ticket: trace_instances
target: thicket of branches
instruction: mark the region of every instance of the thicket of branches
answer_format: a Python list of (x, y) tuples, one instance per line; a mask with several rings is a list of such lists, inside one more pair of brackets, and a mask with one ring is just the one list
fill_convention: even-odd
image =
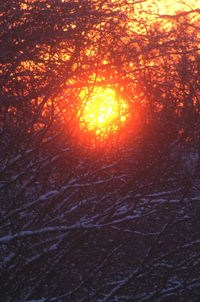
[[(74, 1), (48, 0), (38, 1), (28, 1), (7, 0), (0, 3), (0, 225), (0, 300), (5, 301), (167, 301), (198, 301), (200, 281), (199, 276), (199, 163), (200, 148), (199, 133), (200, 69), (199, 28), (199, 10), (177, 12), (174, 16), (151, 14), (142, 7), (143, 1), (78, 0)], [(95, 85), (114, 88), (129, 105), (131, 117), (124, 130), (97, 149), (91, 149), (77, 138), (81, 135), (77, 113), (81, 105), (80, 92), (86, 86), (91, 92)]]

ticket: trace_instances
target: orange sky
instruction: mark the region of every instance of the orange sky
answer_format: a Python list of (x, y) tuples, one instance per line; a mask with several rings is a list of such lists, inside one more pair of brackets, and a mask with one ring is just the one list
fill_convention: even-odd
[(154, 1), (150, 0), (146, 0), (148, 1), (144, 4), (143, 5), (142, 3), (143, 7), (148, 8), (153, 12), (161, 14), (170, 14), (172, 15), (178, 12), (179, 11), (191, 11), (189, 10), (200, 8), (200, 0), (184, 0), (180, 1), (170, 0), (158, 0)]

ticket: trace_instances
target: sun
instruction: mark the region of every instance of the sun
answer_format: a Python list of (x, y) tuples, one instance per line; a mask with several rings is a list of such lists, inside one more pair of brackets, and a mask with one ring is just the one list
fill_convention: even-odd
[(85, 87), (80, 93), (81, 104), (81, 108), (78, 113), (80, 121), (80, 129), (86, 132), (93, 133), (96, 137), (103, 139), (107, 138), (111, 134), (116, 133), (119, 129), (126, 121), (128, 117), (128, 104), (120, 97), (119, 97), (114, 89), (95, 86), (91, 91)]

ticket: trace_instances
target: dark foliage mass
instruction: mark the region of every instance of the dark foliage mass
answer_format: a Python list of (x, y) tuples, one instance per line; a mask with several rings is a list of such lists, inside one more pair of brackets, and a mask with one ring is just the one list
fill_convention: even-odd
[[(200, 291), (199, 229), (200, 225), (200, 181), (199, 177), (200, 159), (200, 106), (200, 54), (199, 45), (200, 19), (199, 10), (178, 12), (172, 16), (149, 13), (141, 4), (145, 1), (71, 0), (9, 0), (0, 2), (0, 230), (0, 301), (8, 302), (29, 301), (45, 302), (86, 301), (161, 301), (199, 301)], [(128, 102), (132, 118), (117, 136), (111, 137), (107, 143), (92, 149), (81, 141), (77, 113), (80, 107), (80, 91), (85, 87), (92, 89), (96, 85), (113, 87)]]

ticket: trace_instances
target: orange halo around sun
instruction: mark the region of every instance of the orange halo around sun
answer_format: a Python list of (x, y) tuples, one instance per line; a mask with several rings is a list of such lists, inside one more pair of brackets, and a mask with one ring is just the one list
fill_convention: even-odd
[(102, 140), (108, 138), (110, 134), (116, 133), (119, 129), (126, 121), (128, 117), (128, 104), (122, 98), (118, 97), (116, 91), (111, 88), (105, 88), (97, 86), (92, 89), (91, 93), (87, 88), (83, 88), (79, 95), (82, 103), (81, 109), (79, 110), (78, 114), (80, 122), (80, 128), (86, 133), (94, 134), (95, 138), (99, 138)]

